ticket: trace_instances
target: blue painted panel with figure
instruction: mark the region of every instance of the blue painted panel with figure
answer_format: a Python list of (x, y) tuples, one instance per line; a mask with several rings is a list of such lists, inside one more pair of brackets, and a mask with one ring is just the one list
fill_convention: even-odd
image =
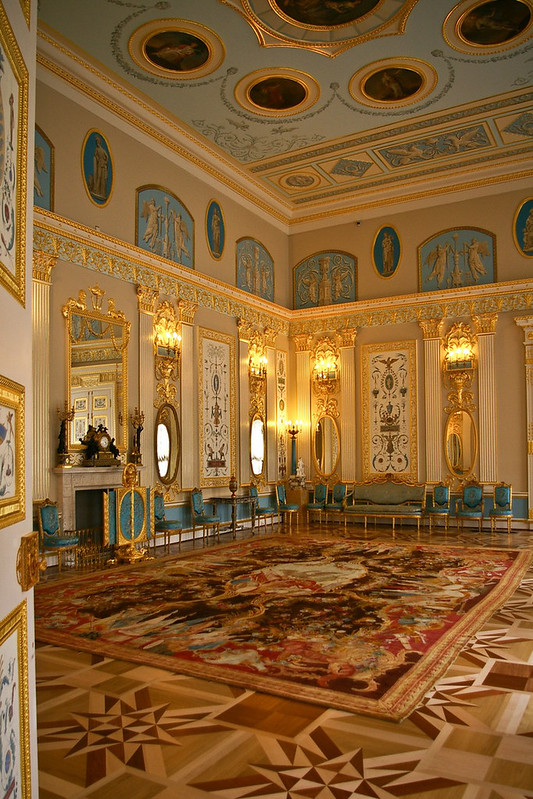
[(272, 258), (262, 244), (252, 238), (245, 238), (237, 241), (236, 260), (236, 279), (237, 287), (254, 295), (273, 302), (274, 298), (274, 266)]
[(161, 187), (153, 186), (145, 186), (137, 189), (136, 245), (153, 254), (167, 259), (189, 268), (194, 268), (194, 230), (193, 219), (185, 207), (175, 195)]
[(337, 251), (319, 252), (299, 263), (294, 270), (294, 307), (297, 309), (352, 302), (356, 300), (356, 262), (354, 256), (344, 252)]
[(34, 205), (49, 211), (53, 211), (53, 148), (50, 141), (36, 125), (35, 132), (34, 169), (34, 186), (33, 197)]
[(443, 231), (424, 242), (418, 249), (419, 271), (419, 291), (428, 292), (446, 289), (488, 284), (496, 282), (496, 256), (495, 237), (490, 232), (475, 228), (453, 229)]

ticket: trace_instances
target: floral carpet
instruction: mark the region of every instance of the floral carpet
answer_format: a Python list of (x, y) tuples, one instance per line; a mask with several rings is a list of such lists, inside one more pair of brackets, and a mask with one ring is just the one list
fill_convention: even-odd
[(368, 542), (317, 536), (279, 537), (247, 541), (38, 586), (35, 593), (36, 640), (132, 661), (350, 711), (398, 720), (410, 713), (480, 626), (514, 592), (532, 559), (528, 551), (403, 544), (399, 542)]

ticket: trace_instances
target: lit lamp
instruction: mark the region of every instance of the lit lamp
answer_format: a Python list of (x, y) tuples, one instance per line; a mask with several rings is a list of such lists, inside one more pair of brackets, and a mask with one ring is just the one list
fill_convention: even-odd
[(444, 342), (444, 362), (443, 366), (445, 381), (451, 389), (448, 396), (454, 408), (459, 408), (467, 407), (472, 404), (473, 396), (470, 390), (476, 366), (475, 351), (475, 337), (466, 323), (456, 323), (450, 330)]
[(337, 362), (334, 357), (317, 357), (313, 370), (313, 378), (315, 389), (322, 394), (331, 394), (335, 392), (337, 388), (338, 378), (338, 371)]
[(287, 432), (291, 438), (291, 475), (296, 475), (297, 470), (296, 449), (296, 442), (297, 436), (300, 431), (303, 422), (297, 420), (293, 422), (289, 420), (286, 422)]
[(266, 367), (267, 365), (267, 359), (265, 355), (261, 355), (259, 356), (250, 356), (249, 363), (249, 377), (254, 378), (265, 379), (267, 371)]
[(179, 349), (181, 341), (181, 337), (176, 329), (172, 329), (164, 325), (160, 325), (156, 330), (155, 335), (156, 353), (158, 357), (176, 359), (179, 354)]

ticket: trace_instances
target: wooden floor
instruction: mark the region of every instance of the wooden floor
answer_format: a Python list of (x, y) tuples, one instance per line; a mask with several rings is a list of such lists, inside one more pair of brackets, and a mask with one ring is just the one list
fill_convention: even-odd
[[(36, 645), (40, 799), (99, 797), (103, 799), (304, 799), (357, 799), (402, 797), (426, 799), (520, 799), (533, 798), (533, 568), (513, 596), (470, 641), (442, 679), (428, 692), (420, 706), (402, 723), (387, 722), (128, 663), (47, 645)], [(477, 533), (435, 532), (430, 536), (405, 527), (396, 531), (396, 539), (505, 547), (533, 548), (533, 534), (522, 532)], [(368, 528), (365, 540), (390, 538), (390, 527)], [(365, 537), (360, 525), (349, 527), (352, 537)], [(311, 532), (319, 527), (300, 525), (292, 531)], [(55, 579), (54, 571), (48, 570), (45, 580)]]

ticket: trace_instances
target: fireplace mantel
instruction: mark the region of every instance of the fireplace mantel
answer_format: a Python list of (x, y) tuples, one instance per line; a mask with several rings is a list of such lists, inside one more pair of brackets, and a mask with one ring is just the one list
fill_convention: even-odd
[[(66, 530), (76, 529), (76, 491), (82, 490), (115, 488), (122, 486), (123, 466), (109, 466), (107, 467), (59, 467), (54, 469), (57, 481), (57, 494), (58, 502), (63, 518), (63, 525)], [(137, 466), (138, 471), (142, 472), (142, 466)]]

